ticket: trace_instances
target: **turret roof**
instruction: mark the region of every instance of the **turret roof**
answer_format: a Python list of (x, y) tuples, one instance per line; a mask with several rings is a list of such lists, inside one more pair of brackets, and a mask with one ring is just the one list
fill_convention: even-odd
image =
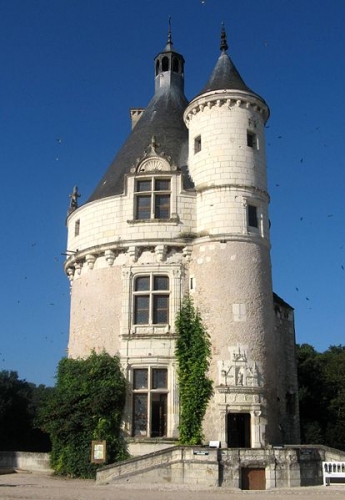
[(228, 47), (224, 25), (222, 25), (221, 36), (221, 42), (220, 47), (221, 53), (207, 83), (198, 95), (219, 90), (238, 90), (248, 92), (257, 96), (264, 102), (266, 102), (247, 86), (241, 76), (227, 52)]
[[(183, 115), (188, 103), (183, 90), (183, 73), (180, 77), (181, 81), (171, 78), (170, 84), (156, 87), (155, 94), (137, 123), (116, 156), (90, 198), (88, 202), (123, 193), (124, 189), (124, 177), (144, 154), (154, 135), (160, 148), (158, 152), (170, 157), (173, 165), (181, 169), (184, 173), (184, 187), (192, 187), (187, 171), (188, 143), (188, 132), (183, 119)], [(155, 59), (169, 51), (178, 54), (172, 48), (171, 33), (169, 28), (168, 41), (164, 49)], [(163, 75), (156, 75), (156, 79)], [(184, 57), (180, 56), (182, 62)]]

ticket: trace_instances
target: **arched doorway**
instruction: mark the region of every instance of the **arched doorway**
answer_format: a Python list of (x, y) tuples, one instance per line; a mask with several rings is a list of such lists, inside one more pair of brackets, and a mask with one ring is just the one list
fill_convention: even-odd
[(226, 418), (227, 418), (226, 426), (227, 428), (227, 444), (228, 448), (251, 448), (250, 419), (250, 413), (228, 413)]

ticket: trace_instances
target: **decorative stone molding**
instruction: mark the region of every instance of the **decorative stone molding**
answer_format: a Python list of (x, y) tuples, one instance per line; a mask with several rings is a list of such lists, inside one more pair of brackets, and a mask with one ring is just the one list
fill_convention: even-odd
[(183, 255), (187, 262), (190, 262), (193, 248), (191, 248), (193, 247), (189, 245), (183, 248)]
[(74, 278), (75, 271), (74, 267), (68, 267), (67, 270), (66, 270), (69, 281), (72, 282)]
[(113, 250), (107, 249), (109, 250), (106, 250), (104, 255), (105, 257), (105, 259), (109, 266), (112, 266), (115, 260), (116, 256), (115, 252)]
[(228, 96), (221, 96), (216, 92), (207, 96), (198, 98), (188, 106), (185, 112), (184, 117), (187, 126), (191, 119), (198, 113), (203, 111), (206, 105), (210, 109), (214, 106), (219, 107), (226, 106), (230, 109), (236, 107), (250, 110), (261, 115), (265, 121), (268, 119), (269, 113), (268, 109), (263, 102), (256, 97), (249, 95), (243, 95), (240, 99), (237, 95), (232, 98)]
[(236, 347), (229, 348), (231, 354), (229, 360), (218, 361), (218, 365), (219, 373), (218, 377), (220, 386), (235, 387), (245, 387), (250, 388), (257, 387), (261, 387), (263, 383), (262, 379), (262, 375), (259, 370), (258, 365), (254, 360), (248, 359), (247, 348), (243, 346), (238, 346)]
[(158, 262), (162, 262), (166, 257), (167, 247), (164, 245), (157, 245), (155, 248), (155, 252), (156, 258)]
[(129, 257), (132, 262), (137, 262), (139, 254), (138, 249), (136, 246), (130, 246), (127, 252)]
[(79, 275), (81, 274), (81, 270), (83, 265), (81, 261), (79, 261), (74, 264), (75, 270), (75, 272)]
[(89, 269), (93, 269), (96, 260), (96, 256), (92, 254), (87, 254), (85, 258), (87, 264), (89, 268)]

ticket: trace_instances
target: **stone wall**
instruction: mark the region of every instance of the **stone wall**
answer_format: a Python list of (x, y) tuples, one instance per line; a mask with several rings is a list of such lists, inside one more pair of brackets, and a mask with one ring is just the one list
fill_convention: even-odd
[(20, 469), (32, 471), (43, 472), (52, 472), (49, 461), (49, 454), (47, 453), (26, 452), (14, 451), (0, 451), (0, 470), (6, 472), (13, 470)]

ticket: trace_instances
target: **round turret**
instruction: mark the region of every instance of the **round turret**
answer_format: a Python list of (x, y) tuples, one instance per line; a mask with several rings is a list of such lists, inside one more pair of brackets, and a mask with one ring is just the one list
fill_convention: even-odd
[(193, 292), (195, 301), (202, 312), (211, 337), (213, 352), (211, 368), (212, 378), (216, 381), (215, 394), (205, 421), (205, 434), (211, 433), (215, 425), (222, 429), (222, 441), (232, 447), (243, 446), (259, 447), (276, 439), (279, 434), (278, 419), (275, 409), (276, 395), (275, 379), (276, 369), (273, 298), (271, 278), (268, 207), (269, 199), (267, 191), (264, 126), (270, 112), (264, 100), (247, 87), (227, 53), (226, 35), (223, 27), (221, 41), (221, 54), (209, 80), (202, 92), (191, 101), (183, 116), (189, 131), (189, 170), (196, 189), (196, 231), (190, 268), (190, 275), (195, 284)]

